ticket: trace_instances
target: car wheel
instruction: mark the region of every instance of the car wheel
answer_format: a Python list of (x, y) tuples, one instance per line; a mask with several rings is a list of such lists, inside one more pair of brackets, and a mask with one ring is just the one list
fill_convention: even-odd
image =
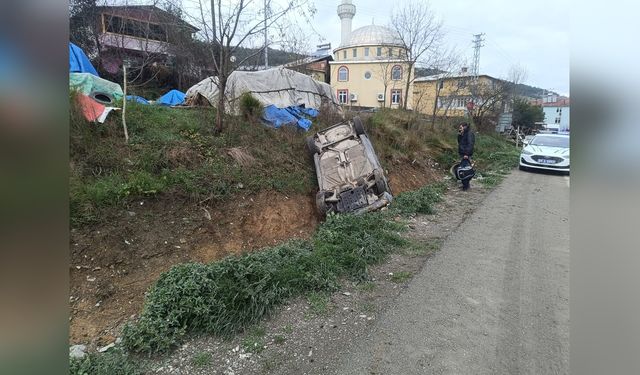
[(315, 154), (320, 153), (320, 150), (315, 141), (313, 136), (311, 136), (306, 138), (306, 144), (308, 152), (311, 157)]
[(318, 211), (319, 214), (323, 216), (328, 212), (329, 208), (325, 200), (325, 192), (323, 191), (319, 191), (316, 196), (316, 207)]
[(385, 192), (391, 193), (387, 180), (382, 171), (378, 169), (377, 168), (374, 172), (376, 188), (376, 193), (379, 195), (384, 193)]
[(355, 131), (358, 136), (361, 135), (366, 134), (365, 131), (363, 124), (360, 118), (359, 117), (355, 117), (353, 120), (354, 127)]

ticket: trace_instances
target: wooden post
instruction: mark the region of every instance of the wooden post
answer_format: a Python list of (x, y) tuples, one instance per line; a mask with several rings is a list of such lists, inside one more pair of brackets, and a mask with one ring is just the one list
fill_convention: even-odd
[(128, 131), (126, 123), (126, 113), (127, 91), (127, 79), (126, 66), (123, 62), (123, 86), (124, 86), (123, 90), (124, 94), (123, 98), (122, 117), (122, 122), (124, 131), (125, 139), (125, 143), (128, 143), (129, 136), (128, 135)]

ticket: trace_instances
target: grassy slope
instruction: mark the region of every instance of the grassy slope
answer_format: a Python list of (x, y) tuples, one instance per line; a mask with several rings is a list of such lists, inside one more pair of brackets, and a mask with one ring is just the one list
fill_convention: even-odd
[[(133, 104), (128, 106), (127, 121), (131, 143), (125, 146), (120, 117), (113, 114), (104, 125), (88, 124), (73, 112), (71, 120), (71, 163), (70, 196), (71, 220), (74, 225), (99, 222), (114, 208), (140, 197), (163, 197), (199, 200), (207, 198), (226, 200), (239, 190), (254, 192), (265, 190), (273, 190), (290, 193), (307, 193), (313, 189), (314, 176), (305, 158), (303, 134), (286, 129), (275, 130), (259, 125), (236, 120), (229, 121), (227, 132), (220, 136), (212, 135), (215, 112), (211, 109), (174, 109)], [(229, 154), (230, 148), (239, 148), (251, 157), (246, 166), (241, 166)]]
[[(115, 116), (104, 125), (87, 124), (72, 113), (71, 165), (71, 196), (72, 220), (78, 225), (98, 221), (110, 210), (141, 196), (164, 198), (199, 199), (206, 197), (223, 200), (232, 197), (240, 183), (250, 190), (272, 189), (287, 192), (311, 192), (314, 188), (313, 170), (305, 157), (303, 134), (284, 129), (274, 130), (237, 120), (231, 121), (227, 133), (217, 137), (209, 133), (214, 116), (213, 110), (182, 110), (131, 105), (128, 120), (131, 137), (131, 145), (123, 145), (119, 119)], [(408, 244), (397, 233), (404, 227), (390, 218), (393, 214), (433, 213), (433, 205), (441, 199), (445, 185), (438, 184), (398, 195), (392, 210), (357, 217), (349, 215), (333, 216), (323, 223), (310, 241), (294, 241), (276, 247), (210, 264), (185, 264), (176, 266), (163, 275), (147, 296), (141, 317), (124, 331), (124, 346), (132, 351), (148, 353), (167, 350), (181, 341), (185, 335), (196, 332), (233, 333), (258, 321), (274, 307), (293, 296), (318, 290), (331, 290), (340, 277), (363, 278), (366, 274), (367, 265), (382, 261), (390, 251)], [(409, 113), (385, 111), (373, 116), (366, 126), (382, 162), (387, 167), (395, 162), (432, 157), (446, 167), (457, 160), (455, 130), (451, 127), (438, 126), (435, 130)], [(497, 137), (478, 135), (476, 149), (478, 166), (495, 175), (514, 166), (514, 148)], [(94, 354), (81, 361), (72, 361), (72, 373), (109, 373), (113, 368), (133, 365), (129, 355), (118, 349), (112, 354)], [(239, 166), (226, 152), (231, 147), (242, 147), (256, 160), (245, 167)]]

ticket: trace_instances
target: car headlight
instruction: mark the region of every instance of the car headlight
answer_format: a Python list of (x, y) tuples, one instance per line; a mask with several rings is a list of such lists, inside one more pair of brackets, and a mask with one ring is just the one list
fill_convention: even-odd
[(522, 154), (527, 155), (532, 155), (533, 153), (532, 151), (525, 149), (523, 149), (522, 152)]

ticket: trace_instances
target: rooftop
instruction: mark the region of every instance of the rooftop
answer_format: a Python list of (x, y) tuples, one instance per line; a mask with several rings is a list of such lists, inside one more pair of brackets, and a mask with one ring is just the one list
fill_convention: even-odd
[(339, 48), (351, 47), (351, 46), (374, 45), (388, 45), (403, 46), (403, 43), (398, 33), (391, 29), (383, 26), (373, 25), (368, 25), (352, 31), (347, 42), (339, 46)]

